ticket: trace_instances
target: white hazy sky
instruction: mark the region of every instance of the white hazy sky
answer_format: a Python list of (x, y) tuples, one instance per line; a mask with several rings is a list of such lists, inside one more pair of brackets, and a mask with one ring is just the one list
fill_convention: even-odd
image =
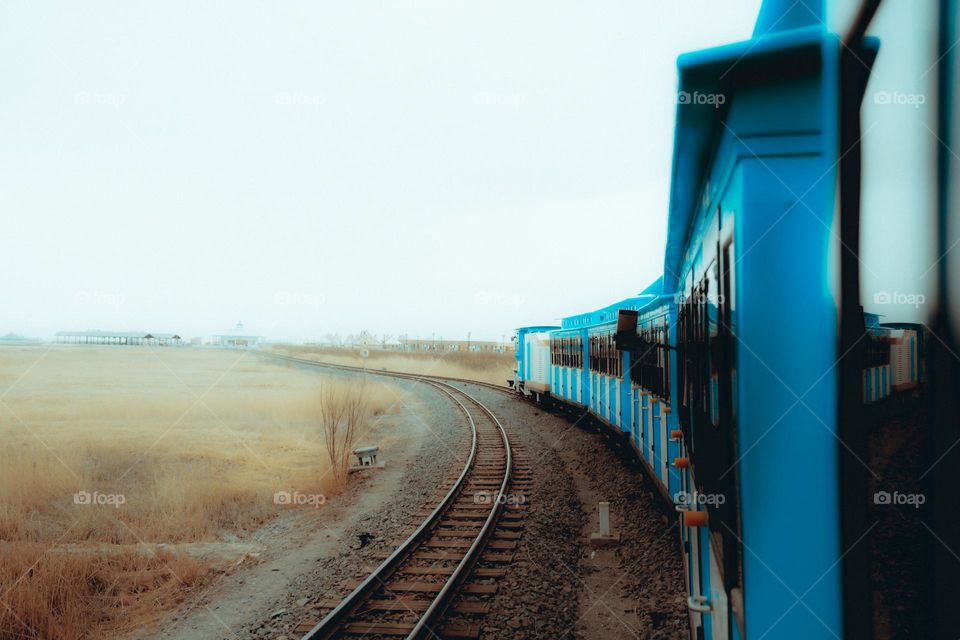
[[(4, 2), (0, 7), (0, 178), (2, 299), (0, 330), (45, 337), (60, 329), (143, 329), (205, 336), (243, 320), (249, 328), (276, 338), (305, 339), (366, 329), (379, 333), (498, 339), (517, 325), (546, 322), (633, 294), (658, 275), (662, 267), (674, 119), (677, 54), (750, 37), (759, 0), (564, 2), (136, 2), (117, 2)], [(607, 245), (630, 238), (634, 252), (608, 252)], [(582, 233), (584, 221), (604, 232)], [(595, 268), (581, 267), (587, 255)]]

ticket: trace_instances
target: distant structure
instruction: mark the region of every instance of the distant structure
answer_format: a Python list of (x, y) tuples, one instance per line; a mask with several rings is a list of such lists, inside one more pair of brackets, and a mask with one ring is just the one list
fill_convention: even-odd
[(177, 333), (108, 331), (96, 330), (87, 330), (85, 331), (60, 331), (55, 334), (54, 341), (59, 344), (112, 345), (180, 346), (185, 343)]
[(213, 337), (213, 345), (224, 348), (258, 348), (263, 341), (264, 337), (259, 335), (252, 334), (247, 331), (242, 322), (238, 321), (234, 328), (227, 332), (222, 334), (215, 334)]
[(512, 342), (485, 341), (471, 340), (413, 339), (401, 338), (395, 346), (388, 344), (387, 349), (397, 349), (401, 351), (446, 352), (475, 352), (500, 353), (512, 351), (513, 346)]
[(0, 337), (0, 345), (16, 346), (40, 344), (40, 340), (37, 338), (28, 337), (12, 333), (8, 333)]

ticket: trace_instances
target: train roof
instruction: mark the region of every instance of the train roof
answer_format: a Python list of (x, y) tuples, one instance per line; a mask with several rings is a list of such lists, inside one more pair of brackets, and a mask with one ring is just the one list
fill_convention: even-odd
[(593, 311), (566, 317), (561, 320), (561, 329), (567, 329), (582, 328), (615, 322), (620, 309), (627, 309), (640, 311), (660, 302), (664, 296), (663, 280), (662, 276), (635, 296), (627, 298)]
[(518, 333), (535, 333), (551, 331), (559, 329), (560, 327), (556, 325), (533, 325), (531, 326), (520, 327), (516, 329)]
[[(676, 286), (690, 227), (701, 196), (703, 184), (710, 170), (712, 157), (716, 142), (724, 130), (723, 121), (731, 102), (730, 97), (744, 87), (776, 81), (781, 82), (815, 73), (821, 66), (822, 43), (828, 35), (815, 13), (800, 17), (811, 9), (802, 5), (813, 0), (799, 0), (790, 4), (782, 0), (768, 0), (764, 5), (757, 23), (758, 34), (750, 40), (681, 55), (677, 60), (679, 80), (664, 273), (669, 277), (668, 288), (672, 289)], [(699, 95), (723, 96), (727, 98), (720, 104), (682, 98)], [(771, 32), (760, 27), (769, 23), (775, 23), (780, 30)], [(777, 24), (782, 16), (785, 22)]]

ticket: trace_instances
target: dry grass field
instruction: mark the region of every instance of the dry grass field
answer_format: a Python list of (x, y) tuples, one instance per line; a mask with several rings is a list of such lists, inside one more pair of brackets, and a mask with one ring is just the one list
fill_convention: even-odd
[[(184, 348), (108, 347), (10, 348), (0, 352), (0, 638), (77, 638), (110, 636), (123, 630), (140, 617), (170, 606), (212, 579), (213, 568), (201, 560), (177, 552), (175, 543), (238, 539), (291, 506), (276, 503), (276, 492), (323, 497), (337, 491), (319, 424), (321, 385), (346, 385), (342, 380), (324, 379), (313, 373), (272, 365), (248, 353)], [(365, 397), (368, 417), (390, 409), (400, 392), (372, 380)], [(156, 553), (154, 543), (175, 545)]]
[(336, 364), (424, 375), (433, 375), (467, 379), (505, 386), (508, 379), (512, 377), (516, 361), (513, 353), (463, 352), (430, 353), (385, 351), (370, 349), (366, 358), (361, 357), (361, 349), (308, 347), (276, 347), (279, 353)]

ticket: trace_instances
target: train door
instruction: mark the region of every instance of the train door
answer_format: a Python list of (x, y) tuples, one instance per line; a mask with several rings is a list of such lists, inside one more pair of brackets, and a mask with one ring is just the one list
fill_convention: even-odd
[(631, 397), (632, 395), (631, 406), (631, 426), (634, 437), (634, 442), (636, 449), (642, 453), (643, 449), (642, 432), (642, 422), (640, 414), (639, 390), (632, 388)]
[(592, 372), (590, 373), (591, 383), (591, 388), (590, 407), (592, 411), (596, 412), (599, 400), (598, 385), (598, 374)]
[(741, 538), (739, 507), (739, 472), (737, 456), (736, 404), (735, 399), (737, 366), (735, 354), (736, 326), (736, 306), (735, 249), (732, 230), (733, 213), (722, 214), (718, 206), (718, 217), (722, 217), (716, 264), (717, 294), (717, 321), (715, 327), (711, 326), (710, 340), (711, 378), (716, 379), (716, 390), (714, 434), (711, 444), (718, 466), (711, 469), (710, 492), (719, 493), (725, 496), (725, 501), (714, 509), (710, 550), (710, 590), (712, 639), (725, 640), (730, 637), (729, 593), (742, 589)]
[(643, 411), (643, 415), (645, 430), (645, 447), (647, 460), (652, 470), (656, 471), (655, 450), (653, 436), (653, 423), (651, 397), (648, 393), (644, 392), (643, 397), (644, 406)]
[(667, 440), (668, 436), (666, 425), (666, 417), (662, 410), (662, 403), (658, 401), (655, 402), (656, 414), (656, 424), (660, 445), (660, 468), (661, 478), (664, 486), (669, 488), (669, 467), (668, 444)]
[(620, 406), (620, 393), (619, 384), (617, 378), (611, 377), (610, 381), (611, 389), (609, 409), (611, 423), (619, 427), (621, 424), (619, 408)]

